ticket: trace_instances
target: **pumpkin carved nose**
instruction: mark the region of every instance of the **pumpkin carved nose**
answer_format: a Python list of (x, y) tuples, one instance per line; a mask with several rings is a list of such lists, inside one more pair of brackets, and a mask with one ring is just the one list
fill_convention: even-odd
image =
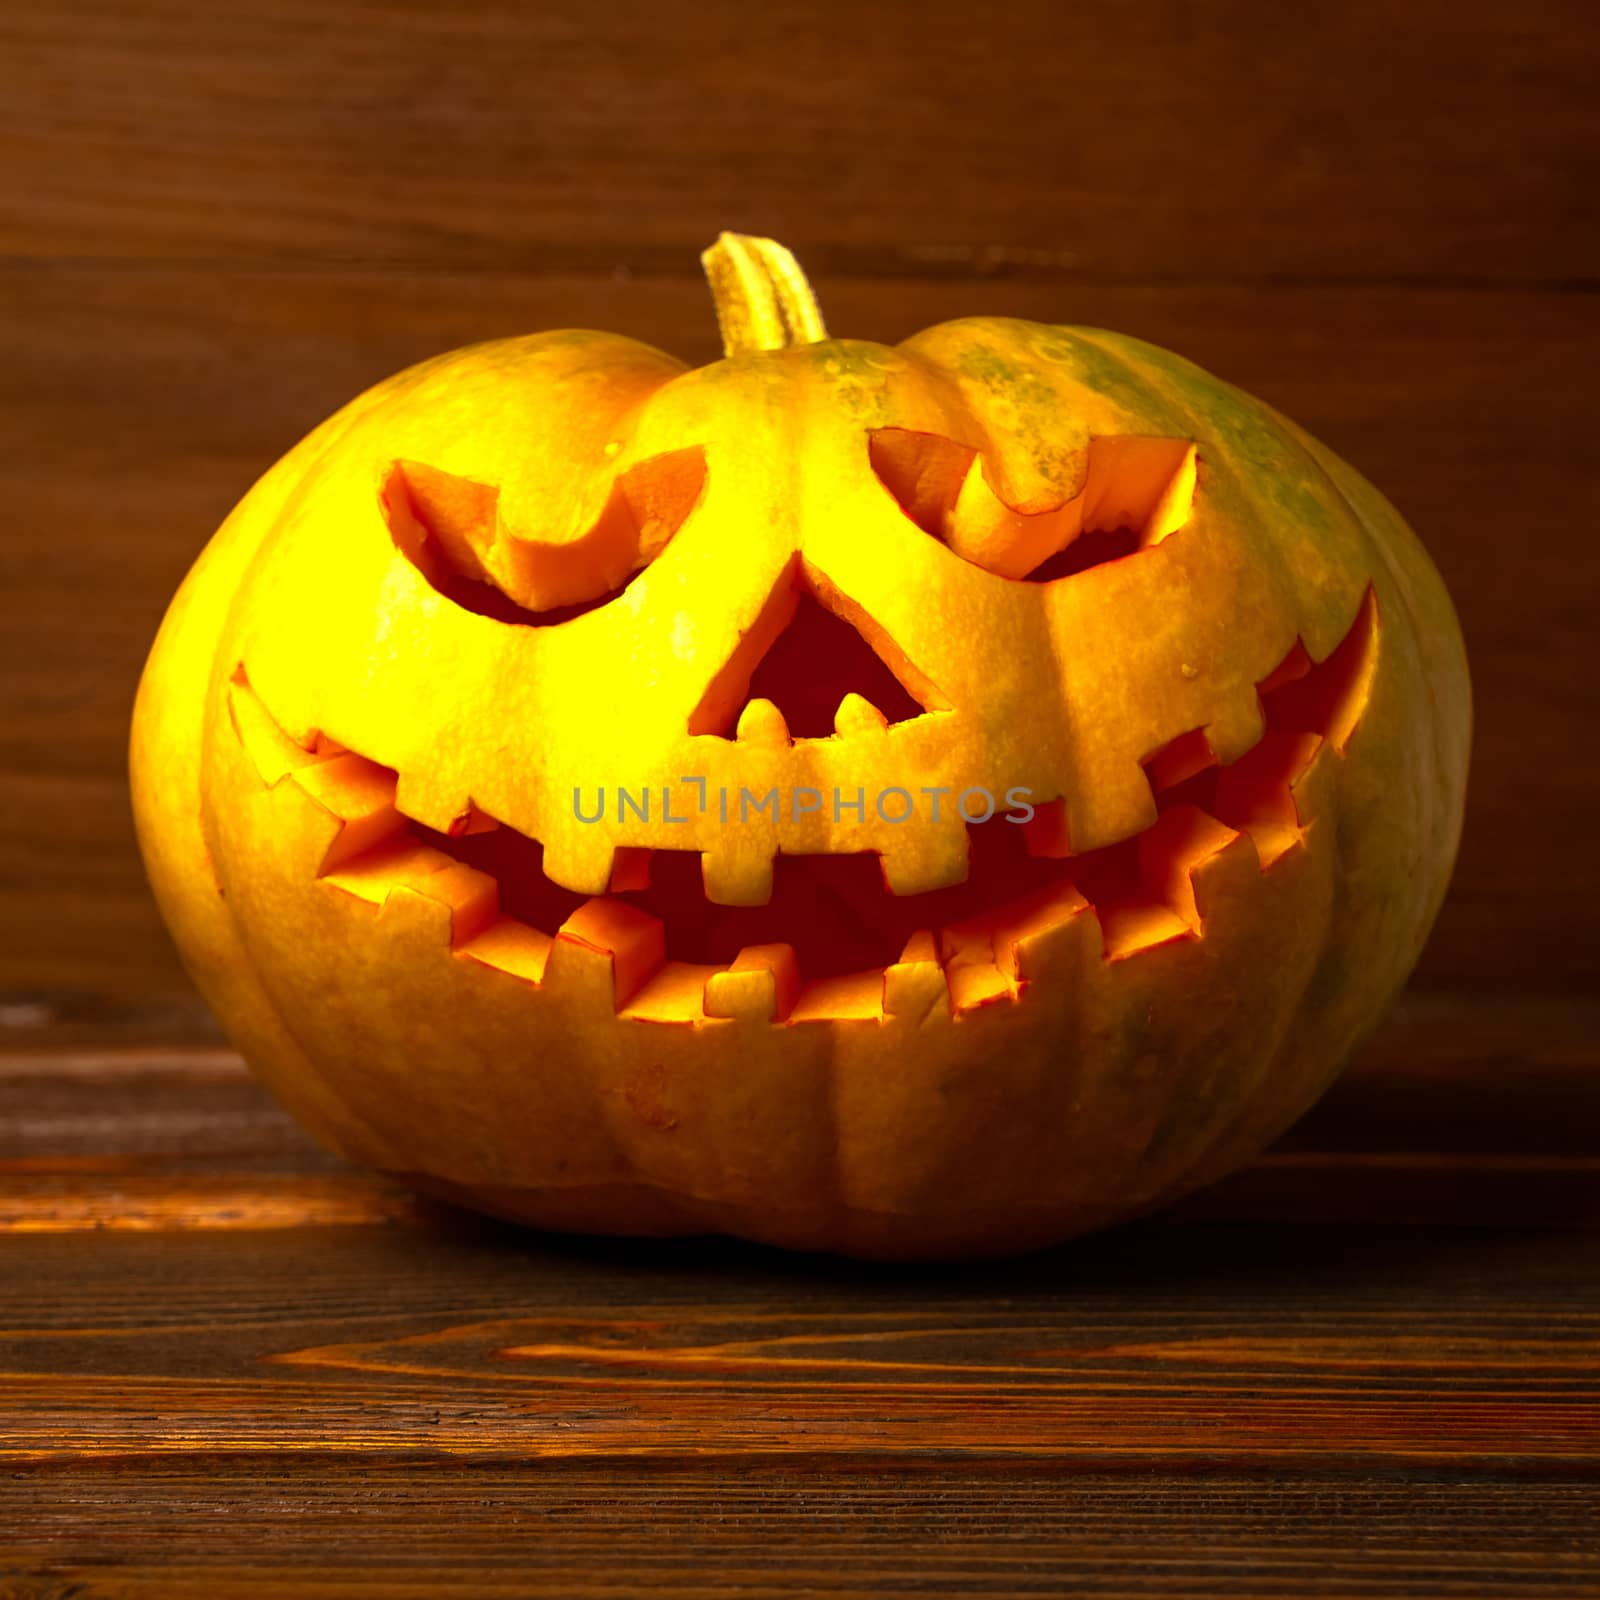
[(851, 622), (826, 610), (810, 593), (802, 593), (791, 620), (758, 663), (749, 683), (750, 700), (767, 700), (782, 717), (791, 738), (823, 737), (835, 732), (836, 714), (849, 696), (856, 696), (878, 711), (889, 724), (919, 716), (925, 708), (917, 702)]
[(745, 637), (743, 650), (720, 671), (690, 722), (690, 732), (773, 744), (907, 721), (932, 708), (936, 693), (928, 685), (920, 699), (901, 679), (854, 621), (823, 603), (802, 568), (788, 572)]

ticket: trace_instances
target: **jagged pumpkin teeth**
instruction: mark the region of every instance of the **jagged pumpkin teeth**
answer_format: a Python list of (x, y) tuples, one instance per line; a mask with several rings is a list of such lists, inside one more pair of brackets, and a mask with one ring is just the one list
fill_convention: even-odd
[(1258, 686), (1258, 692), (1264, 696), (1288, 684), (1305, 677), (1312, 669), (1311, 659), (1303, 643), (1297, 639), (1293, 647), (1283, 660)]
[(1145, 1208), (1249, 1159), (1309, 1104), (1408, 973), (1443, 895), (1459, 829), (1471, 716), (1463, 651), (1449, 599), (1413, 534), (1373, 486), (1292, 422), (1177, 356), (1115, 333), (994, 316), (947, 320), (894, 346), (828, 336), (799, 265), (775, 242), (726, 234), (705, 257), (728, 358), (696, 369), (632, 339), (585, 330), (497, 340), (427, 361), (355, 400), (261, 478), (195, 565), (150, 657), (136, 710), (132, 764), (137, 825), (163, 913), (230, 1037), (297, 1113), (342, 1154), (536, 1223), (650, 1234), (719, 1227), (757, 1239), (878, 1256), (996, 1253), (1049, 1242)]
[(1219, 763), (1226, 765), (1238, 759), (1258, 744), (1266, 727), (1265, 711), (1259, 696), (1238, 696), (1229, 700), (1206, 725), (1205, 734), (1208, 747), (1215, 753)]
[(1028, 855), (1044, 860), (1064, 858), (1072, 853), (1065, 804), (1061, 798), (1035, 803), (1032, 816), (1018, 824)]
[(501, 826), (499, 822), (478, 809), (475, 805), (469, 805), (466, 811), (453, 818), (447, 831), (450, 837), (466, 837), (494, 831)]
[(745, 947), (728, 968), (715, 970), (707, 979), (704, 989), (704, 1012), (709, 1017), (780, 1021), (787, 1020), (799, 995), (801, 983), (799, 968), (793, 948), (786, 944)]
[(1195, 900), (1191, 876), (1200, 865), (1230, 845), (1238, 836), (1236, 830), (1192, 806), (1179, 806), (1166, 811), (1138, 841), (1140, 877), (1164, 903), (1173, 909), (1197, 938), (1204, 931)]
[(1067, 877), (990, 912), (941, 929), (937, 938), (937, 947), (946, 965), (994, 965), (1009, 981), (1018, 978), (1017, 947), (1023, 941), (1089, 908), (1089, 903)]
[(1016, 998), (1017, 988), (1010, 975), (1003, 970), (996, 958), (999, 917), (989, 915), (940, 930), (939, 945), (945, 968), (952, 1008), (959, 1015), (999, 1001)]
[(883, 972), (882, 1003), (884, 1016), (894, 1018), (906, 1018), (919, 1023), (937, 1011), (950, 1012), (949, 984), (945, 970), (932, 955), (932, 936), (928, 935), (927, 954), (907, 955), (902, 961), (888, 966)]
[(1159, 794), (1217, 764), (1217, 757), (1203, 729), (1196, 729), (1181, 735), (1143, 763), (1153, 791)]
[(464, 837), (476, 818), (476, 831), (486, 831), (491, 821), (474, 807), (459, 787), (440, 781), (432, 775), (408, 771), (399, 774), (395, 783), (394, 806), (408, 819), (449, 837)]
[(860, 694), (850, 693), (841, 700), (834, 717), (835, 732), (841, 737), (850, 738), (882, 733), (888, 727), (888, 717)]
[(766, 906), (771, 901), (774, 883), (774, 859), (769, 849), (762, 848), (742, 836), (735, 836), (706, 851), (701, 860), (701, 879), (704, 898), (713, 905), (728, 907), (749, 907)]
[(768, 699), (756, 698), (748, 701), (738, 719), (736, 737), (739, 743), (776, 749), (788, 746), (791, 742), (789, 726), (782, 712)]
[(963, 963), (946, 968), (952, 1007), (958, 1015), (1016, 997), (1015, 984), (992, 962)]
[(1136, 840), (1137, 872), (1134, 889), (1095, 900), (1093, 909), (1101, 924), (1105, 952), (1108, 960), (1120, 960), (1175, 939), (1203, 937), (1204, 930), (1193, 883), (1193, 873), (1239, 838), (1235, 829), (1189, 805), (1178, 805), (1165, 813)]
[(320, 875), (327, 887), (380, 906), (394, 889), (402, 887), (414, 888), (454, 864), (449, 856), (407, 836), (402, 836), (387, 845), (381, 846)]
[(1043, 890), (1025, 907), (1019, 908), (1014, 919), (994, 937), (996, 964), (1015, 981), (1024, 982), (1035, 979), (1049, 963), (1048, 952), (1062, 941), (1062, 932), (1092, 909), (1088, 899), (1068, 880)]
[(1312, 763), (1323, 741), (1312, 733), (1289, 734), (1273, 730), (1264, 735), (1260, 743), (1230, 767), (1217, 769), (1210, 806), (1216, 817), (1232, 828), (1247, 833), (1254, 842), (1264, 870), (1303, 840), (1304, 825), (1294, 798), (1292, 785)]
[(668, 961), (656, 970), (619, 1010), (619, 1016), (629, 1020), (643, 1022), (691, 1024), (704, 1022), (707, 1017), (704, 1002), (709, 982), (721, 969), (711, 965)]
[(938, 936), (940, 958), (946, 967), (975, 964), (992, 964), (994, 957), (994, 922), (989, 919), (974, 919), (969, 922), (941, 929)]
[(820, 1024), (860, 1022), (880, 1022), (884, 1016), (884, 975), (882, 970), (868, 970), (803, 984), (788, 1019), (790, 1024)]
[(498, 915), (498, 891), (493, 878), (428, 847), (401, 837), (352, 859), (323, 875), (329, 887), (382, 907), (395, 892), (408, 891), (445, 905), (452, 913), (451, 944), (465, 944), (485, 930)]
[(498, 916), (472, 938), (458, 944), (455, 951), (457, 957), (471, 960), (535, 985), (543, 982), (553, 940), (550, 935), (510, 917)]
[(1274, 694), (1266, 706), (1275, 726), (1318, 732), (1342, 755), (1362, 718), (1371, 692), (1379, 654), (1378, 604), (1375, 589), (1368, 585), (1356, 617), (1333, 651), (1307, 674)]
[(617, 893), (647, 889), (650, 883), (650, 863), (652, 852), (649, 848), (629, 847), (618, 847), (613, 858), (608, 892)]
[(557, 946), (565, 946), (552, 959), (567, 959), (567, 949), (602, 958), (610, 964), (616, 1008), (620, 1010), (665, 962), (664, 930), (660, 920), (614, 897), (591, 897), (561, 925), (556, 937)]
[(885, 891), (896, 898), (905, 899), (961, 884), (968, 878), (969, 832), (958, 820), (947, 817), (938, 827), (927, 825), (918, 839), (908, 840), (901, 848), (889, 847), (881, 855), (881, 878)]
[(431, 877), (414, 891), (449, 907), (451, 914), (451, 943), (453, 947), (467, 943), (491, 926), (498, 914), (498, 891), (494, 878), (462, 863), (452, 862), (448, 868)]
[(406, 820), (395, 807), (396, 781), (393, 773), (356, 755), (346, 754), (297, 770), (292, 780), (342, 823), (318, 870), (324, 874), (405, 830)]
[(1096, 914), (1101, 926), (1105, 954), (1108, 961), (1119, 961), (1173, 941), (1192, 937), (1192, 931), (1186, 921), (1166, 903), (1152, 900), (1105, 903), (1096, 907)]

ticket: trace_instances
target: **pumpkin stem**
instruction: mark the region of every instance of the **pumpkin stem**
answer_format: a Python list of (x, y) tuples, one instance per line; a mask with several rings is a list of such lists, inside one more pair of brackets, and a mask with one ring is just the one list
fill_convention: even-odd
[(700, 257), (710, 285), (727, 356), (821, 342), (828, 337), (816, 299), (793, 253), (772, 239), (725, 232)]

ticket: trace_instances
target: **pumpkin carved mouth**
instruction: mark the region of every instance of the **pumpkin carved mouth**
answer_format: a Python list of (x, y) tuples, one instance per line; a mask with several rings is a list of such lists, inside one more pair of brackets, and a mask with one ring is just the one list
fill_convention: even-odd
[(1158, 814), (1150, 827), (1109, 847), (1072, 855), (1059, 800), (1035, 804), (1031, 821), (970, 824), (966, 880), (916, 895), (890, 893), (877, 854), (779, 855), (767, 904), (726, 907), (706, 898), (699, 851), (619, 848), (608, 894), (591, 897), (565, 889), (544, 873), (542, 844), (472, 807), (446, 834), (425, 826), (397, 808), (398, 773), (317, 735), (308, 747), (293, 742), (252, 689), (242, 664), (228, 686), (232, 725), (263, 783), (293, 782), (340, 824), (325, 858), (307, 871), (324, 888), (378, 907), (402, 888), (442, 902), (451, 910), (451, 953), (540, 985), (555, 947), (564, 940), (611, 957), (618, 1015), (631, 1020), (685, 1023), (748, 1015), (783, 1023), (856, 1018), (872, 1021), (928, 1000), (930, 985), (947, 990), (953, 1013), (1021, 999), (1028, 985), (1029, 949), (1080, 915), (1098, 921), (1105, 960), (1122, 961), (1172, 941), (1204, 938), (1205, 908), (1192, 881), (1197, 868), (1226, 850), (1253, 851), (1262, 873), (1302, 845), (1308, 829), (1296, 806), (1295, 787), (1316, 762), (1341, 755), (1360, 718), (1375, 665), (1378, 631), (1375, 595), (1369, 586), (1343, 640), (1319, 663), (1298, 642), (1258, 687), (1265, 731), (1255, 745), (1226, 767), (1217, 763), (1202, 728), (1183, 735), (1143, 762)]

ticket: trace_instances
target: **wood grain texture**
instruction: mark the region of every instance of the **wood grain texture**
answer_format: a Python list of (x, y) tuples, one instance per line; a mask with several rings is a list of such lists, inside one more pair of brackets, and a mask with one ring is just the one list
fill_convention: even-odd
[(1134, 1228), (1001, 1267), (949, 1272), (868, 1269), (711, 1242), (662, 1246), (541, 1238), (441, 1208), (434, 1218), (386, 1228), (313, 1227), (252, 1232), (13, 1234), (3, 1244), (10, 1277), (1, 1332), (0, 1462), (282, 1451), (520, 1459), (805, 1457), (828, 1463), (955, 1457), (1077, 1465), (1295, 1466), (1321, 1470), (1424, 1466), (1528, 1475), (1592, 1476), (1600, 1443), (1600, 1237), (1594, 1234), (1269, 1227)]
[[(1581, 1591), (1600, 1571), (1600, 1232), (1333, 1225), (1312, 1229), (1166, 1219), (1009, 1263), (946, 1270), (802, 1258), (727, 1242), (628, 1243), (539, 1236), (428, 1201), (409, 1202), (312, 1148), (225, 1052), (37, 1050), (0, 1057), (0, 1591), (7, 1600), (190, 1600), (575, 1594), (1539, 1595)], [(1478, 1091), (1508, 1102), (1495, 1072), (1509, 1036), (1539, 1041), (1521, 1062), (1533, 1087), (1586, 1062), (1592, 1007), (1500, 1019), (1453, 1017), (1457, 1037), (1482, 1040)], [(263, 1215), (250, 1196), (346, 1196), (347, 1206)], [(42, 1231), (65, 1185), (86, 1204), (68, 1227)], [(1414, 1010), (1397, 1032), (1422, 1030), (1447, 1055), (1449, 1026)], [(165, 1200), (157, 1226), (128, 1226), (130, 1199)]]
[(1290, 11), (1268, 0), (1193, 7), (1180, 0), (1026, 0), (977, 15), (965, 0), (882, 0), (867, 6), (716, 0), (690, 8), (635, 0), (526, 6), (479, 0), (447, 6), (273, 0), (239, 7), (171, 0), (125, 8), (84, 0), (28, 0), (5, 11), (0, 187), (12, 200), (2, 247), (21, 257), (340, 258), (608, 267), (641, 247), (680, 275), (719, 226), (780, 235), (830, 272), (856, 261), (926, 271), (990, 267), (1209, 280), (1286, 275), (1531, 282), (1593, 280), (1600, 254), (1592, 188), (1600, 43), (1583, 0), (1530, 0), (1511, 8), (1428, 0), (1399, 9), (1371, 0)]
[(657, 1462), (425, 1465), (360, 1461), (341, 1474), (322, 1460), (285, 1456), (232, 1465), (251, 1485), (182, 1460), (0, 1470), (0, 1506), (9, 1498), (28, 1528), (0, 1579), (6, 1600), (274, 1600), (287, 1592), (377, 1600), (418, 1596), (693, 1594), (760, 1597), (799, 1592), (849, 1598), (919, 1593), (1013, 1596), (1255, 1595), (1392, 1596), (1571, 1595), (1593, 1581), (1600, 1555), (1595, 1485), (1410, 1474), (1361, 1480), (1342, 1475), (1178, 1474), (1153, 1470), (1076, 1474), (1026, 1468), (997, 1472), (964, 1462), (818, 1473), (805, 1465), (742, 1463), (740, 1470)]

